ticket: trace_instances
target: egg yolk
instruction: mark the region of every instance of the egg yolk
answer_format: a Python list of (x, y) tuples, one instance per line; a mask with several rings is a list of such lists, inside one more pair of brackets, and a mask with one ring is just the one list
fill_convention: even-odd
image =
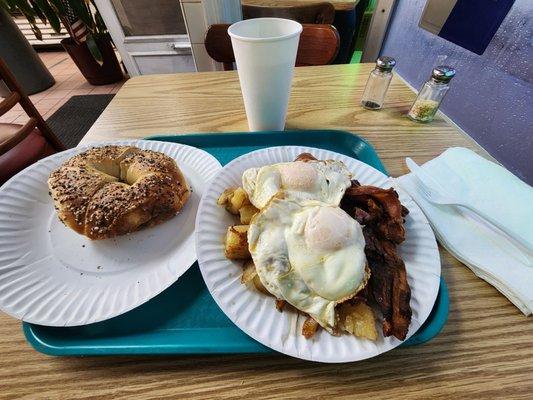
[(315, 213), (311, 215), (307, 221), (304, 234), (306, 246), (310, 249), (320, 250), (324, 251), (337, 250), (347, 245), (351, 235), (350, 225), (346, 224), (346, 215), (341, 209), (330, 207), (322, 207)]
[(313, 189), (316, 184), (318, 177), (317, 171), (311, 164), (303, 162), (295, 162), (278, 165), (278, 170), (281, 176), (281, 180), (282, 188), (287, 189), (292, 189), (309, 191)]

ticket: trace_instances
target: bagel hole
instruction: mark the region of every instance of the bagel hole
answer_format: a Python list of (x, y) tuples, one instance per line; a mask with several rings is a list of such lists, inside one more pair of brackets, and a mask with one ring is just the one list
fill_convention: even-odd
[(91, 167), (107, 177), (109, 177), (109, 181), (122, 183), (130, 186), (134, 183), (135, 179), (128, 179), (127, 172), (128, 171), (127, 167), (121, 165), (116, 163), (110, 162), (92, 163)]

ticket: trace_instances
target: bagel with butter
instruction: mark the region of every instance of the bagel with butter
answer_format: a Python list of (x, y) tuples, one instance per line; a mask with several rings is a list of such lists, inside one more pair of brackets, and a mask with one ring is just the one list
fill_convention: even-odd
[(106, 146), (93, 148), (69, 159), (59, 168), (52, 172), (48, 180), (49, 191), (60, 219), (66, 226), (94, 240), (109, 238), (125, 234), (158, 224), (171, 218), (179, 212), (189, 198), (190, 190), (185, 178), (176, 163), (171, 157), (159, 152), (141, 149), (131, 146)]

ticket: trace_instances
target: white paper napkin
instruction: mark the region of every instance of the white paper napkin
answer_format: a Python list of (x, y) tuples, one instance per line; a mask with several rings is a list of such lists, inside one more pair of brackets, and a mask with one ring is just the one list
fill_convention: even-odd
[[(531, 315), (533, 311), (533, 267), (529, 266), (525, 257), (505, 236), (470, 211), (458, 206), (435, 205), (427, 201), (418, 188), (418, 183), (411, 173), (393, 180), (396, 184), (409, 193), (426, 215), (439, 241), (449, 252), (466, 265), (479, 277), (494, 286), (526, 315)], [(481, 208), (507, 227), (533, 243), (533, 188), (520, 180), (502, 167), (484, 159), (466, 148), (450, 148), (438, 157), (425, 164), (421, 167), (454, 196), (467, 197), (477, 207)]]

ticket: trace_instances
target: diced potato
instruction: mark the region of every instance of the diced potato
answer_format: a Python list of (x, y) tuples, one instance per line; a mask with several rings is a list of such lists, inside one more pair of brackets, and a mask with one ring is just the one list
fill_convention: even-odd
[(236, 188), (234, 187), (230, 187), (223, 192), (218, 199), (217, 202), (218, 205), (224, 205), (227, 211), (234, 215), (238, 215), (239, 211), (242, 207), (250, 204), (248, 197), (244, 189), (240, 187)]
[(338, 306), (337, 310), (339, 319), (339, 325), (340, 329), (356, 336), (368, 339), (375, 341), (377, 338), (377, 332), (374, 313), (371, 307), (363, 302), (358, 302), (354, 304), (344, 303)]
[(281, 299), (276, 299), (276, 304), (275, 302), (276, 309), (280, 312), (282, 312), (284, 308), (285, 304), (286, 306), (286, 301)]
[(319, 326), (318, 322), (311, 317), (307, 317), (302, 327), (302, 335), (307, 339), (309, 339), (314, 336), (314, 335), (319, 327)]
[(236, 225), (228, 227), (226, 236), (225, 249), (225, 256), (229, 259), (247, 259), (252, 258), (249, 251), (247, 237), (248, 225)]
[(238, 215), (240, 208), (250, 203), (246, 192), (240, 186), (233, 193), (230, 199), (226, 204), (226, 208), (231, 214)]
[(259, 277), (259, 275), (255, 275), (255, 276), (253, 279), (253, 283), (256, 289), (264, 294), (271, 296), (271, 294), (263, 285)]
[(217, 204), (221, 206), (224, 205), (226, 205), (230, 200), (233, 195), (233, 194), (236, 189), (235, 187), (231, 187), (224, 190), (224, 191), (220, 196), (217, 201)]
[(243, 265), (243, 273), (241, 277), (241, 282), (242, 284), (246, 284), (250, 282), (254, 279), (257, 274), (257, 272), (253, 260), (247, 260)]
[(241, 224), (248, 224), (250, 223), (253, 216), (259, 211), (256, 207), (251, 204), (248, 204), (243, 206), (239, 209), (240, 219)]

